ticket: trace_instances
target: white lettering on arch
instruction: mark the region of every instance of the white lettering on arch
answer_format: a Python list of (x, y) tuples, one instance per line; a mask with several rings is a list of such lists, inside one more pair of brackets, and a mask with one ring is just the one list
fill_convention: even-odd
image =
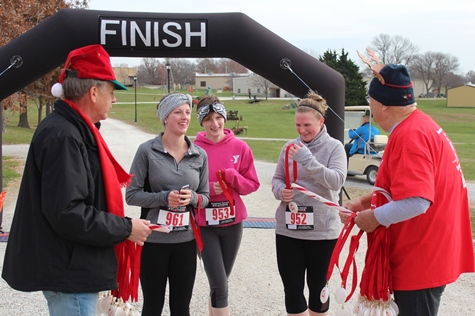
[(181, 45), (182, 43), (182, 39), (180, 35), (170, 30), (170, 27), (174, 27), (178, 30), (182, 29), (180, 24), (175, 22), (168, 22), (163, 25), (163, 29), (164, 33), (169, 35), (175, 38), (176, 42), (175, 43), (171, 43), (166, 39), (162, 40), (166, 47), (177, 47)]
[(114, 30), (108, 30), (107, 27), (108, 24), (118, 24), (121, 22), (118, 20), (101, 20), (101, 24), (100, 41), (101, 45), (106, 45), (106, 35), (116, 35), (116, 31)]
[(146, 20), (145, 25), (145, 37), (141, 30), (136, 21), (131, 21), (130, 24), (130, 34), (131, 46), (136, 46), (136, 34), (138, 34), (145, 46), (151, 46), (151, 22)]
[(101, 16), (99, 23), (99, 38), (101, 45), (104, 45), (106, 49), (112, 49), (133, 48), (134, 50), (145, 49), (174, 49), (205, 50), (207, 43), (207, 20), (203, 19), (193, 19), (187, 20), (179, 19), (175, 20), (165, 19), (157, 19), (114, 17), (107, 17)]
[(191, 47), (191, 38), (192, 36), (196, 36), (201, 38), (200, 44), (201, 48), (206, 46), (206, 24), (203, 22), (200, 23), (201, 30), (196, 32), (192, 32), (191, 29), (191, 23), (187, 22), (185, 24), (186, 31), (186, 35), (185, 46), (187, 47)]

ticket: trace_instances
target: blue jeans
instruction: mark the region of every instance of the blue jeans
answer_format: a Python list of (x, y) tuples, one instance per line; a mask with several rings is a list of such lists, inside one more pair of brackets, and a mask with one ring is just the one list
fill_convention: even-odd
[(66, 315), (71, 316), (96, 316), (96, 309), (98, 298), (98, 293), (67, 293), (48, 291), (43, 291), (43, 295), (44, 295), (48, 303), (49, 313), (50, 316), (62, 316)]

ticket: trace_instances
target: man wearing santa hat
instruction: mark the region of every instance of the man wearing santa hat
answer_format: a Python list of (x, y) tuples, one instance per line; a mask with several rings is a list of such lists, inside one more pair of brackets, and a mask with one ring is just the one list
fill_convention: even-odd
[[(56, 97), (65, 96), (54, 103), (54, 111), (43, 120), (35, 131), (28, 153), (4, 261), (2, 276), (12, 288), (22, 291), (42, 291), (48, 303), (50, 315), (95, 315), (99, 291), (118, 289), (117, 295), (126, 299), (133, 294), (131, 288), (138, 284), (138, 276), (129, 271), (130, 259), (143, 243), (151, 232), (146, 220), (125, 218), (121, 187), (129, 183), (130, 177), (114, 159), (98, 130), (101, 120), (105, 120), (115, 100), (114, 89), (127, 89), (117, 81), (110, 65), (110, 57), (101, 45), (91, 45), (71, 51), (68, 57), (58, 83), (51, 90)], [(128, 274), (131, 278), (122, 278)]]

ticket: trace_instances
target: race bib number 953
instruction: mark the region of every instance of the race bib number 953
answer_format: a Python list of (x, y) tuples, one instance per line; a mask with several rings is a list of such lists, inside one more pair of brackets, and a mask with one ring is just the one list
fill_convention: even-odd
[(206, 208), (205, 207), (207, 225), (219, 225), (231, 223), (235, 221), (235, 211), (231, 210), (229, 201), (224, 201), (222, 202), (210, 202)]

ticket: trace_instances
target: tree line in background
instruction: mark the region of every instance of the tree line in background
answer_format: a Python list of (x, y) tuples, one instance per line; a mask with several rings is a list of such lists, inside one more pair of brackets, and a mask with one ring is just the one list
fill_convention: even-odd
[[(419, 48), (413, 44), (408, 39), (398, 35), (392, 36), (385, 34), (381, 34), (373, 38), (369, 47), (375, 51), (383, 63), (403, 64), (407, 66), (413, 79), (420, 79), (424, 83), (426, 94), (419, 97), (424, 97), (432, 95), (441, 97), (441, 91), (446, 91), (450, 88), (462, 85), (468, 82), (475, 82), (475, 71), (470, 71), (464, 75), (457, 74), (459, 66), (458, 58), (449, 54), (438, 52), (429, 52), (418, 54)], [(166, 59), (163, 64), (156, 58), (144, 58), (141, 65), (137, 69), (137, 76), (139, 81), (144, 84), (161, 85), (166, 85), (168, 79), (165, 67), (166, 62), (172, 66), (172, 83), (181, 86), (192, 85), (195, 81), (195, 73), (249, 73), (245, 67), (231, 60), (225, 58), (215, 59), (211, 58), (197, 59), (196, 63), (187, 59)], [(345, 80), (345, 106), (366, 104), (366, 85), (363, 75), (371, 76), (370, 69), (365, 66), (361, 69), (355, 62), (348, 58), (348, 54), (343, 48), (340, 53), (329, 49), (320, 56), (314, 56), (327, 65), (341, 73)], [(266, 98), (272, 83), (268, 80), (256, 74), (250, 73), (250, 82), (253, 86), (262, 90)], [(228, 82), (229, 86), (232, 87), (232, 82)]]
[[(225, 58), (204, 58), (198, 59), (194, 62), (192, 59), (184, 58), (167, 58), (162, 62), (157, 58), (143, 58), (141, 63), (137, 68), (137, 79), (141, 84), (152, 85), (167, 85), (168, 76), (166, 68), (166, 64), (170, 65), (170, 74), (172, 83), (181, 86), (194, 85), (196, 73), (206, 74), (215, 73), (224, 73), (228, 74), (237, 73), (248, 73), (248, 69), (233, 60)], [(117, 66), (120, 67), (129, 67), (125, 63)], [(231, 81), (230, 86), (233, 86)]]
[[(232, 89), (232, 74), (249, 74), (249, 82), (252, 87), (259, 88), (262, 92), (266, 99), (273, 83), (265, 78), (255, 73), (251, 73), (247, 68), (232, 60), (225, 58), (207, 58), (197, 59), (195, 63), (191, 59), (183, 58), (176, 59), (168, 58), (162, 62), (157, 58), (143, 58), (141, 63), (137, 68), (137, 80), (143, 85), (168, 85), (168, 76), (166, 65), (170, 65), (170, 80), (172, 85), (183, 87), (190, 85), (194, 85), (196, 73), (205, 74), (231, 74), (229, 81), (227, 83), (229, 89)], [(339, 72), (344, 76), (346, 85), (346, 92), (345, 99), (346, 105), (352, 105), (365, 104), (366, 100), (366, 88), (365, 83), (357, 65), (348, 58), (348, 54), (343, 49), (341, 55), (335, 52), (329, 50), (322, 55), (318, 59)], [(127, 64), (114, 65), (117, 67), (128, 68)]]
[[(470, 71), (464, 75), (458, 74), (458, 58), (449, 54), (438, 52), (419, 53), (419, 48), (413, 44), (409, 40), (398, 35), (392, 36), (385, 34), (380, 34), (374, 38), (369, 46), (377, 53), (383, 63), (405, 64), (409, 69), (413, 78), (422, 80), (426, 88), (427, 95), (435, 90), (439, 95), (441, 90), (462, 85), (468, 82), (475, 82), (475, 71)], [(266, 97), (273, 82), (256, 74), (251, 73), (245, 67), (234, 61), (226, 58), (203, 58), (194, 60), (185, 58), (166, 58), (163, 63), (157, 58), (143, 58), (141, 64), (137, 68), (137, 79), (140, 84), (161, 85), (167, 85), (168, 81), (167, 64), (171, 66), (170, 79), (172, 84), (184, 87), (195, 84), (195, 74), (223, 73), (234, 74), (250, 73), (250, 83), (255, 87), (261, 89)], [(65, 8), (87, 8), (90, 0), (26, 0), (4, 1), (0, 0), (0, 45), (4, 45), (35, 26), (48, 17)], [(42, 112), (44, 108), (47, 116), (55, 99), (50, 92), (50, 88), (58, 79), (61, 68), (58, 68), (0, 102), (5, 110), (16, 111), (20, 113), (18, 126), (29, 128), (27, 113), (28, 99), (36, 105), (38, 116), (38, 125), (42, 118)], [(338, 53), (329, 49), (323, 55), (314, 57), (341, 73), (346, 81), (345, 100), (346, 105), (366, 104), (366, 87), (363, 76), (371, 74), (366, 66), (361, 69), (355, 62), (348, 58), (348, 53), (343, 49)], [(127, 64), (115, 65), (115, 66), (127, 68)], [(232, 88), (232, 76), (230, 76), (229, 87)]]
[(471, 70), (464, 75), (458, 73), (459, 63), (458, 58), (450, 54), (439, 52), (431, 52), (419, 53), (419, 48), (415, 45), (411, 43), (409, 39), (398, 36), (392, 36), (385, 34), (380, 34), (372, 40), (370, 47), (377, 53), (383, 63), (403, 64), (407, 66), (413, 79), (422, 79), (426, 88), (426, 97), (434, 90), (436, 92), (436, 96), (440, 96), (441, 91), (462, 85), (469, 82), (475, 83), (475, 71)]

